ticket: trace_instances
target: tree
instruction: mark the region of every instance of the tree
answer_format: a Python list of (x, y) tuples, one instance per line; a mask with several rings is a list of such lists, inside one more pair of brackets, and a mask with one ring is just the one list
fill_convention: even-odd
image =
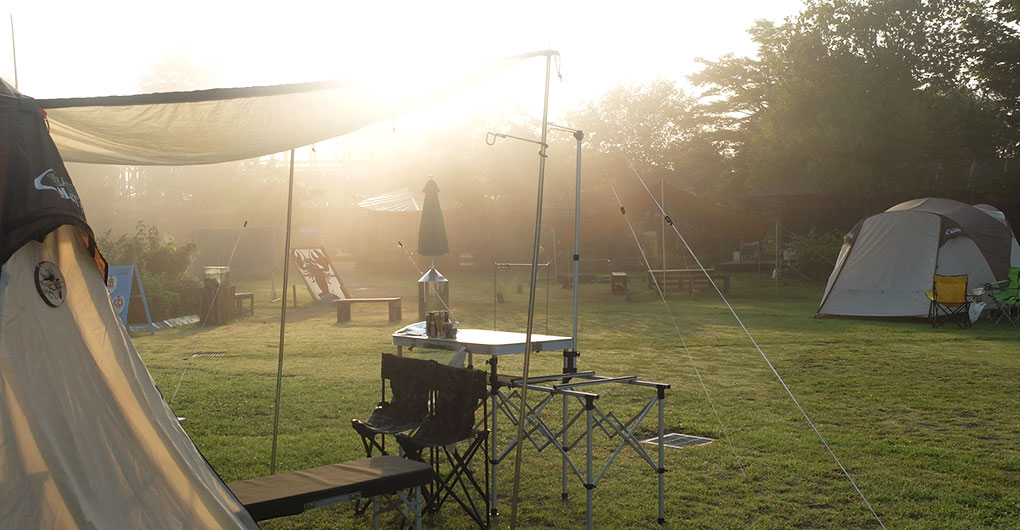
[(691, 95), (677, 88), (674, 82), (660, 79), (644, 85), (621, 85), (607, 92), (602, 98), (568, 114), (567, 120), (585, 131), (587, 148), (605, 157), (605, 164), (612, 164), (613, 159), (623, 159), (639, 167), (648, 166), (670, 170), (676, 180), (672, 183), (699, 193), (711, 195), (722, 195), (720, 184), (727, 169), (726, 149), (716, 146), (717, 140), (706, 133), (703, 109)]
[(799, 15), (778, 26), (760, 21), (749, 31), (760, 47), (758, 60), (727, 56), (717, 61), (701, 61), (706, 67), (691, 79), (705, 90), (705, 113), (718, 149), (732, 151), (734, 177), (743, 186), (796, 187), (883, 199), (921, 193), (953, 193), (959, 190), (933, 188), (952, 180), (933, 181), (931, 167), (961, 166), (1015, 151), (1018, 131), (1010, 115), (1019, 98), (1003, 57), (1015, 52), (1018, 32), (997, 19), (987, 4), (965, 0), (811, 0)]
[(171, 238), (165, 240), (156, 227), (139, 222), (133, 235), (124, 234), (114, 239), (109, 230), (99, 237), (98, 244), (109, 263), (119, 265), (135, 264), (139, 269), (152, 318), (158, 320), (196, 313), (200, 302), (202, 283), (186, 274), (196, 251), (194, 244), (179, 245)]
[(177, 53), (165, 55), (157, 61), (152, 62), (149, 66), (148, 70), (140, 79), (138, 85), (143, 92), (157, 92), (182, 91), (215, 88), (219, 81), (219, 75), (214, 71), (205, 68), (192, 61), (186, 51), (178, 51)]

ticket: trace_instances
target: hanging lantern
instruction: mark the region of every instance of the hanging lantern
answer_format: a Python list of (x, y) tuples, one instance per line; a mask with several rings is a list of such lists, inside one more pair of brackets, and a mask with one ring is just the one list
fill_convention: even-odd
[(427, 312), (432, 311), (449, 310), (449, 281), (438, 270), (433, 267), (428, 270), (418, 281), (419, 318), (424, 320)]

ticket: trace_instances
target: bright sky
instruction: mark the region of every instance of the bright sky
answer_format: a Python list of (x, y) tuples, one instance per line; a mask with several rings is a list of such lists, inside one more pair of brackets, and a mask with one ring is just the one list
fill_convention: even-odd
[[(677, 80), (696, 70), (695, 57), (715, 58), (723, 54), (753, 55), (756, 51), (745, 32), (757, 18), (780, 21), (800, 10), (801, 0), (671, 0), (588, 1), (520, 0), (499, 2), (467, 1), (351, 1), (225, 2), (216, 0), (167, 2), (54, 0), (43, 2), (19, 2), (6, 15), (14, 14), (19, 90), (38, 98), (91, 96), (138, 93), (138, 82), (153, 63), (172, 55), (186, 54), (195, 63), (218, 72), (220, 86), (244, 86), (309, 81), (399, 71), (402, 64), (422, 65), (432, 61), (474, 61), (553, 47), (561, 52), (563, 81), (554, 83), (553, 106), (568, 106), (580, 98), (591, 99), (619, 83), (642, 83), (661, 77)], [(534, 58), (502, 81), (528, 108), (540, 108), (543, 61)], [(14, 84), (10, 18), (5, 16), (0, 28), (0, 75)]]

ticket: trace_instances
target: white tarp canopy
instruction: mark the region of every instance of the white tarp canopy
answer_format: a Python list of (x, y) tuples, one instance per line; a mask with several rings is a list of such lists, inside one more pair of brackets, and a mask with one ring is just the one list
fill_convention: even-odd
[(65, 162), (76, 162), (125, 165), (185, 165), (217, 163), (252, 158), (288, 150), (339, 136), (427, 105), (463, 88), (507, 69), (524, 59), (550, 53), (543, 51), (488, 61), (465, 67), (449, 75), (437, 73), (412, 79), (341, 80), (277, 86), (220, 89), (127, 96), (38, 100), (39, 105), (46, 110), (52, 136)]
[(925, 292), (933, 287), (933, 275), (968, 275), (968, 289), (973, 289), (985, 283), (1005, 278), (1006, 267), (1020, 265), (1020, 248), (1003, 214), (990, 206), (973, 207), (956, 201), (929, 198), (906, 202), (863, 220), (848, 234), (829, 279), (818, 311), (820, 315), (883, 317), (927, 317), (930, 302)]

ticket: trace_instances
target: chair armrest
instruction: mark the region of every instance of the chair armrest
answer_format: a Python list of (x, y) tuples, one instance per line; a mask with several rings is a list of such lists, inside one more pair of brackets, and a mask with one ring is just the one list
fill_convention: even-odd
[(934, 294), (933, 290), (926, 290), (925, 293), (927, 297), (930, 301), (934, 301)]
[(1001, 290), (1003, 287), (994, 287), (996, 286), (1009, 283), (1009, 280), (998, 280), (1000, 281), (989, 282), (981, 284), (988, 290)]

